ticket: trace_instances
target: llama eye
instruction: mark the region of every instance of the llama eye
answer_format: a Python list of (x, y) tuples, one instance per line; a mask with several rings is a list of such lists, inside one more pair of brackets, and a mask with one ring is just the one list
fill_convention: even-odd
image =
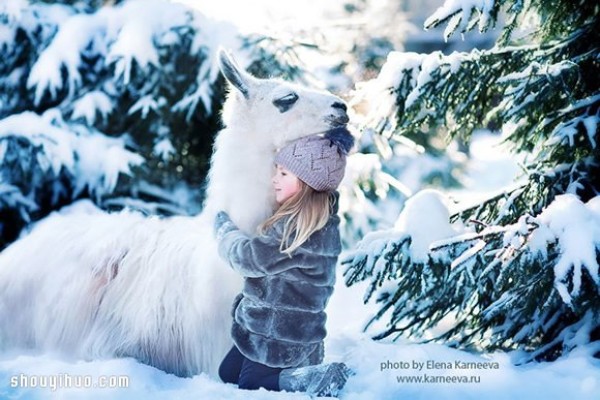
[(298, 99), (298, 95), (295, 93), (291, 93), (289, 94), (284, 96), (280, 98), (273, 100), (273, 104), (278, 108), (281, 113), (283, 113), (289, 110), (295, 103)]

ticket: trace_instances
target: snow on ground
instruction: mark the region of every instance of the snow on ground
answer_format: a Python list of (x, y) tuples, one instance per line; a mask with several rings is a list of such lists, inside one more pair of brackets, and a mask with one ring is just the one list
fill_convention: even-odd
[[(591, 357), (593, 348), (582, 348), (555, 362), (515, 366), (512, 361), (517, 355), (503, 354), (476, 355), (435, 344), (419, 344), (408, 342), (386, 343), (372, 341), (361, 329), (375, 311), (374, 304), (363, 305), (364, 285), (345, 287), (340, 269), (336, 289), (328, 307), (328, 337), (326, 341), (326, 361), (344, 361), (357, 373), (349, 381), (341, 396), (342, 400), (372, 400), (421, 399), (462, 400), (469, 399), (514, 400), (541, 398), (545, 400), (596, 400), (600, 391), (600, 360)], [(261, 400), (310, 399), (306, 394), (279, 393), (262, 390), (252, 392), (240, 390), (203, 374), (190, 378), (179, 378), (138, 362), (131, 358), (86, 361), (67, 359), (57, 354), (29, 354), (0, 351), (0, 399), (52, 400), (93, 399), (196, 399)], [(518, 170), (517, 161), (498, 150), (499, 137), (485, 133), (476, 136), (471, 149), (473, 158), (468, 167), (466, 191), (452, 193), (454, 199), (471, 200), (512, 184)], [(102, 388), (100, 384), (117, 385), (120, 378), (126, 386), (121, 388)]]
[[(482, 399), (499, 400), (541, 398), (548, 400), (576, 399), (580, 400), (597, 399), (600, 388), (600, 362), (592, 359), (584, 352), (575, 352), (565, 359), (552, 363), (536, 364), (517, 367), (511, 365), (509, 357), (504, 354), (493, 354), (485, 358), (433, 344), (388, 344), (376, 343), (354, 332), (349, 332), (345, 335), (338, 335), (328, 340), (328, 350), (335, 355), (345, 355), (346, 361), (357, 373), (348, 383), (340, 398), (347, 400), (445, 399), (449, 400)], [(309, 399), (305, 394), (278, 393), (261, 390), (254, 392), (239, 390), (232, 385), (223, 384), (204, 375), (187, 378), (179, 378), (129, 359), (122, 359), (86, 362), (65, 360), (52, 355), (34, 356), (15, 356), (3, 355), (0, 359), (0, 399), (124, 399), (226, 399), (230, 400)], [(100, 382), (101, 377), (128, 376), (128, 387), (124, 388), (43, 388), (12, 388), (11, 383), (20, 383), (35, 376), (41, 381), (42, 376), (54, 377), (56, 386), (63, 385), (69, 379), (84, 382), (87, 378), (92, 386)], [(418, 378), (426, 382), (414, 383)], [(467, 366), (472, 369), (460, 369)]]

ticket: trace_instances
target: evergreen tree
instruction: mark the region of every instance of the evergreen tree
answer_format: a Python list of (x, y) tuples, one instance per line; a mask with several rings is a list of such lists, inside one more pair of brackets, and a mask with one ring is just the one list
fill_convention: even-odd
[[(422, 124), (413, 126), (403, 131), (401, 135), (393, 134), (394, 128), (386, 117), (394, 113), (396, 97), (394, 93), (389, 93), (392, 84), (383, 77), (389, 72), (396, 76), (395, 71), (389, 71), (389, 62), (382, 70), (379, 79), (364, 81), (380, 69), (388, 54), (408, 54), (397, 52), (390, 53), (390, 49), (401, 50), (407, 46), (418, 49), (437, 49), (448, 52), (456, 48), (470, 48), (471, 43), (458, 40), (444, 42), (443, 38), (435, 39), (434, 33), (418, 33), (412, 23), (422, 7), (428, 7), (430, 2), (416, 4), (410, 1), (384, 2), (365, 0), (352, 0), (344, 3), (347, 15), (357, 17), (351, 33), (345, 36), (343, 41), (346, 50), (340, 52), (347, 64), (345, 71), (358, 81), (350, 101), (356, 114), (351, 119), (362, 128), (358, 146), (360, 161), (350, 163), (350, 170), (355, 176), (352, 200), (348, 202), (350, 206), (344, 220), (344, 228), (353, 233), (345, 237), (362, 238), (367, 231), (390, 227), (389, 215), (397, 215), (408, 196), (424, 187), (432, 186), (448, 188), (461, 187), (467, 150), (459, 136), (447, 141), (447, 130), (439, 126)], [(486, 34), (479, 44), (492, 42), (492, 35)], [(355, 168), (358, 163), (364, 164), (368, 169)], [(347, 244), (350, 248), (353, 243), (348, 240)]]
[[(395, 230), (373, 234), (345, 259), (347, 284), (368, 280), (370, 286), (364, 301), (374, 299), (383, 305), (372, 321), (386, 319), (386, 326), (377, 338), (402, 335), (419, 336), (436, 331), (434, 339), (464, 348), (525, 350), (528, 359), (553, 359), (579, 345), (600, 341), (600, 238), (598, 121), (600, 113), (600, 51), (600, 4), (587, 1), (490, 1), (478, 6), (455, 0), (448, 0), (425, 22), (428, 28), (447, 22), (446, 35), (493, 28), (504, 12), (506, 21), (495, 48), (447, 55), (436, 52), (429, 54), (391, 53), (374, 85), (379, 88), (379, 118), (372, 118), (383, 139), (397, 137), (429, 126), (447, 130), (451, 136), (467, 139), (480, 127), (499, 127), (514, 151), (531, 154), (524, 168), (524, 183), (451, 216), (437, 201), (431, 209), (431, 195), (413, 199), (423, 206), (404, 210)], [(454, 318), (454, 325), (440, 333), (442, 319)], [(528, 23), (530, 32), (518, 38), (516, 28)], [(429, 237), (414, 226), (433, 225)], [(465, 223), (461, 229), (449, 225), (450, 221)]]
[(240, 62), (261, 78), (276, 75), (294, 79), (302, 75), (303, 70), (288, 57), (289, 50), (274, 38), (269, 47), (240, 35), (235, 27), (227, 23), (214, 21), (180, 4), (167, 1), (100, 1), (96, 0), (55, 2), (13, 0), (0, 5), (0, 175), (0, 249), (16, 238), (24, 226), (79, 198), (90, 198), (103, 209), (134, 207), (147, 213), (168, 215), (196, 213), (200, 208), (203, 184), (212, 150), (212, 139), (220, 127), (219, 111), (224, 98), (224, 84), (215, 59), (219, 45), (229, 46), (237, 55)]

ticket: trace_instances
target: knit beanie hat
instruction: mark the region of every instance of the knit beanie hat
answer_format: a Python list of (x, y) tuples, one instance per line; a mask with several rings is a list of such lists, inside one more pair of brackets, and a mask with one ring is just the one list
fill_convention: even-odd
[(323, 135), (312, 135), (295, 140), (279, 150), (275, 157), (275, 162), (290, 171), (309, 186), (318, 191), (334, 191), (339, 185), (343, 178), (346, 164), (346, 158), (354, 143), (354, 138), (346, 128), (339, 127), (328, 131)]

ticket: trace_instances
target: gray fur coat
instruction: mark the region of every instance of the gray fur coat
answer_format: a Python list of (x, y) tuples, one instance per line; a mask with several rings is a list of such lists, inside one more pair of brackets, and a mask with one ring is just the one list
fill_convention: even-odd
[(285, 220), (279, 220), (265, 234), (252, 238), (248, 237), (237, 228), (225, 213), (219, 213), (215, 224), (220, 254), (237, 271), (245, 277), (243, 291), (236, 299), (233, 310), (232, 338), (239, 351), (250, 360), (272, 367), (286, 368), (318, 364), (323, 360), (323, 340), (326, 335), (325, 323), (327, 318), (324, 310), (333, 291), (337, 258), (341, 250), (339, 231), (339, 217), (333, 213), (324, 228), (316, 232), (300, 247), (289, 256), (279, 250)]

